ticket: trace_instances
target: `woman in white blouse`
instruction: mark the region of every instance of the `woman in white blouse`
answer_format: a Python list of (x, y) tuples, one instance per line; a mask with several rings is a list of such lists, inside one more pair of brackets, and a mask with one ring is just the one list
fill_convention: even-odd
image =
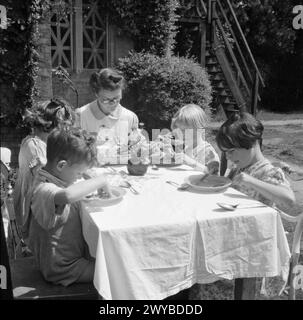
[(126, 147), (128, 142), (128, 138), (131, 133), (138, 129), (138, 118), (135, 113), (121, 106), (120, 101), (122, 98), (122, 92), (125, 86), (125, 78), (117, 71), (110, 68), (105, 68), (92, 74), (89, 84), (95, 94), (96, 99), (90, 103), (76, 110), (76, 124), (83, 129), (92, 134), (96, 135), (98, 148), (99, 162), (106, 163), (121, 163), (121, 156), (118, 160), (118, 155), (127, 151)]

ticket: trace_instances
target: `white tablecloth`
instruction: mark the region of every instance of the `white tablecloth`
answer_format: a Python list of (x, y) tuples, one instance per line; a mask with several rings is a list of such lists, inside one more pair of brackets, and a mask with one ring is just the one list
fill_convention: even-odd
[(180, 191), (164, 181), (171, 180), (181, 183), (187, 175), (198, 173), (189, 171), (187, 167), (164, 168), (155, 171), (150, 168), (144, 177), (130, 177), (130, 181), (141, 186), (140, 195), (134, 195), (128, 190), (122, 201), (112, 206), (102, 207), (91, 206), (89, 202), (84, 202), (82, 217), (84, 237), (88, 244), (92, 256), (96, 257), (94, 284), (99, 293), (106, 299), (163, 299), (197, 283), (209, 283), (222, 278), (229, 279), (247, 277), (258, 277), (282, 275), (286, 279), (290, 254), (281, 219), (274, 209), (267, 207), (239, 209), (233, 212), (221, 210), (215, 203), (220, 202), (234, 202), (243, 205), (259, 205), (259, 203), (231, 188), (222, 193), (200, 193), (192, 190)]

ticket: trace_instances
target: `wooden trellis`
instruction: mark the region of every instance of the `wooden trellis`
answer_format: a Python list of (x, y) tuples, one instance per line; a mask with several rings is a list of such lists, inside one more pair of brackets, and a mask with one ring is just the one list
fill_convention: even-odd
[(61, 65), (66, 68), (72, 68), (73, 64), (73, 48), (72, 33), (73, 35), (72, 15), (70, 14), (64, 17), (60, 17), (54, 12), (51, 17), (51, 48), (52, 66), (56, 66)]
[(89, 69), (98, 69), (106, 66), (107, 62), (107, 24), (105, 16), (101, 16), (100, 10), (98, 10), (98, 1), (91, 2), (86, 0), (83, 0), (83, 62), (84, 68)]

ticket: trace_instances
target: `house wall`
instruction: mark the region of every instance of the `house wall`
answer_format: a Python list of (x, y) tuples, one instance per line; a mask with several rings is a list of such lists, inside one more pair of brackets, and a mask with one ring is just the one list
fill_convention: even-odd
[[(70, 72), (72, 82), (73, 81), (78, 92), (78, 108), (86, 104), (94, 99), (94, 95), (91, 91), (89, 85), (89, 79), (94, 70), (85, 70), (79, 73), (74, 72)], [(77, 107), (77, 96), (75, 92), (67, 85), (62, 83), (57, 77), (53, 75), (52, 77), (52, 81), (53, 95), (61, 97), (70, 102), (72, 106)]]
[(48, 20), (43, 20), (39, 26), (39, 37), (37, 45), (38, 49), (39, 57), (39, 66), (38, 75), (36, 83), (36, 86), (38, 90), (38, 95), (37, 100), (44, 100), (48, 99), (52, 97), (52, 89), (51, 72), (52, 68), (51, 63), (51, 53), (50, 49), (51, 43), (50, 34), (51, 30), (50, 28), (50, 24)]

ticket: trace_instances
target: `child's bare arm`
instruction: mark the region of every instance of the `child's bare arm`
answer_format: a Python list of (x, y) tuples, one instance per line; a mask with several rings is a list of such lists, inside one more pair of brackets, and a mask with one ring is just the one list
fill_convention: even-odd
[(54, 198), (55, 204), (60, 205), (62, 205), (75, 202), (80, 200), (87, 195), (92, 192), (98, 189), (102, 188), (106, 192), (110, 193), (111, 195), (108, 185), (107, 181), (105, 177), (101, 175), (102, 176), (100, 176), (76, 183), (68, 187), (57, 192)]
[(245, 173), (241, 173), (233, 179), (233, 184), (243, 184), (248, 186), (252, 188), (270, 200), (278, 205), (280, 204), (285, 205), (289, 207), (293, 206), (295, 202), (295, 197), (293, 191), (288, 186), (282, 185), (276, 185), (265, 182), (255, 178)]
[(215, 161), (210, 162), (206, 165), (205, 165), (194, 159), (185, 154), (182, 154), (183, 160), (183, 161), (185, 164), (194, 168), (197, 170), (207, 173), (212, 174), (218, 174), (219, 168), (219, 162)]
[(206, 166), (202, 164), (196, 160), (190, 157), (184, 153), (179, 153), (177, 157), (176, 158), (176, 162), (179, 161), (178, 157), (180, 157), (183, 161), (183, 163), (191, 167), (195, 168), (195, 169), (203, 172), (207, 172), (208, 170), (207, 166)]

